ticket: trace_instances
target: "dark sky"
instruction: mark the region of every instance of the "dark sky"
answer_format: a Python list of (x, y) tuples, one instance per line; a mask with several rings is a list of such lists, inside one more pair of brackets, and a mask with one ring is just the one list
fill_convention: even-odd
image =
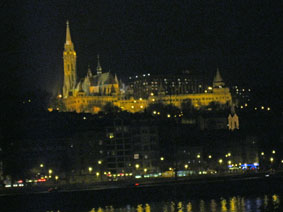
[(77, 53), (78, 75), (85, 76), (88, 63), (94, 69), (96, 65), (96, 56), (99, 52), (104, 71), (110, 70), (123, 78), (138, 73), (176, 73), (186, 69), (206, 74), (207, 78), (211, 78), (219, 66), (224, 78), (228, 84), (240, 84), (261, 90), (268, 88), (270, 92), (274, 88), (278, 92), (282, 77), (282, 1), (227, 1), (162, 1), (158, 0), (150, 1), (138, 1), (106, 0), (102, 1), (86, 0), (71, 1), (63, 0), (38, 0), (20, 1), (15, 0), (1, 2), (1, 28), (2, 36), (1, 67), (2, 83), (11, 92), (18, 89), (23, 90), (41, 89), (53, 92), (62, 85), (63, 75), (63, 66), (62, 55), (65, 38), (66, 19), (70, 20), (71, 34)]

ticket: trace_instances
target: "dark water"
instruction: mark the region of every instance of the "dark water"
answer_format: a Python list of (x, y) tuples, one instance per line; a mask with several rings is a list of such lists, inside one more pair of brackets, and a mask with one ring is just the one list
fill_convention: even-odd
[[(135, 211), (140, 212), (200, 212), (250, 212), (273, 211), (283, 211), (281, 206), (280, 208), (280, 196), (276, 194), (271, 195), (267, 195), (256, 197), (249, 197), (237, 196), (228, 198), (212, 199), (203, 199), (182, 201), (170, 202), (154, 202), (134, 205), (128, 204), (124, 206), (113, 206), (115, 205), (100, 207), (95, 207), (87, 210), (93, 212), (133, 212)], [(82, 210), (77, 212), (83, 212)]]
[[(280, 200), (282, 201), (282, 195), (274, 194), (269, 195), (253, 196), (243, 196), (223, 197), (217, 198), (195, 199), (189, 199), (181, 201), (162, 201), (143, 203), (136, 203), (132, 204), (131, 201), (127, 203), (108, 205), (107, 204), (99, 206), (100, 205), (93, 205), (92, 207), (90, 203), (87, 207), (81, 202), (81, 207), (72, 208), (55, 208), (43, 209), (39, 207), (35, 210), (31, 211), (58, 212), (260, 212), (264, 211), (269, 212), (274, 211), (283, 212), (282, 204)], [(23, 210), (16, 210), (19, 211), (26, 211), (24, 207)], [(13, 209), (8, 211), (14, 211)], [(115, 197), (118, 199), (120, 197)]]

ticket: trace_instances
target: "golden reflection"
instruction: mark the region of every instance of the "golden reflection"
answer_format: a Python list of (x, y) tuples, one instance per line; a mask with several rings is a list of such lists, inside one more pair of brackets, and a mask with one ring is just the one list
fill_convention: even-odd
[(212, 199), (210, 204), (210, 208), (211, 212), (216, 212), (217, 210), (217, 205), (214, 199)]
[(170, 209), (171, 207), (171, 212), (175, 212), (175, 203), (173, 202), (171, 202)]
[(151, 205), (147, 204), (145, 206), (145, 212), (150, 212), (151, 210), (150, 206)]
[(221, 202), (221, 210), (222, 212), (226, 212), (227, 210), (226, 203), (227, 203), (225, 199), (222, 199)]
[(177, 208), (178, 208), (178, 212), (183, 212), (183, 209), (182, 202), (179, 202)]
[(237, 199), (234, 197), (230, 199), (230, 211), (232, 212), (237, 211), (237, 204), (236, 206), (237, 202)]
[(200, 200), (200, 212), (205, 212), (205, 204), (204, 200)]
[(143, 207), (140, 203), (137, 207), (137, 212), (143, 212)]
[(97, 212), (103, 212), (104, 211), (100, 206), (97, 210)]
[(187, 212), (192, 212), (192, 205), (190, 201), (187, 205)]
[(273, 203), (279, 204), (280, 202), (279, 196), (275, 194), (272, 196)]

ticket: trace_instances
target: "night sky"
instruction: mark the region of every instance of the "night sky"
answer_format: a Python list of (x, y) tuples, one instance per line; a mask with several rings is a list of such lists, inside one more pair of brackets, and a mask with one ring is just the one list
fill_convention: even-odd
[(104, 71), (110, 71), (123, 78), (136, 74), (149, 73), (159, 74), (166, 73), (177, 73), (183, 70), (190, 70), (194, 72), (204, 74), (211, 80), (218, 66), (227, 85), (240, 85), (258, 89), (265, 97), (271, 95), (275, 99), (281, 86), (282, 72), (282, 19), (283, 9), (282, 1), (218, 1), (134, 1), (125, 1), (119, 0), (107, 1), (81, 0), (77, 1), (57, 0), (40, 0), (18, 1), (1, 2), (1, 23), (1, 83), (4, 89), (9, 89), (9, 93), (39, 89), (54, 93), (62, 86), (63, 74), (63, 63), (62, 56), (65, 39), (66, 20), (70, 20), (71, 34), (77, 55), (77, 66), (78, 74), (81, 78), (86, 74), (88, 63), (95, 72), (96, 62), (96, 55), (100, 53), (101, 63)]

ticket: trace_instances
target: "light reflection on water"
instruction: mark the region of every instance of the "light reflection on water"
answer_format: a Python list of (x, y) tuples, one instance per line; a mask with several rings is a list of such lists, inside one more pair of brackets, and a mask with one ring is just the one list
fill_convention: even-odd
[(92, 208), (87, 212), (251, 212), (274, 211), (282, 211), (282, 205), (279, 209), (280, 203), (280, 196), (275, 194), (271, 196), (266, 195), (261, 197), (246, 198), (239, 196), (228, 198), (213, 199), (199, 200), (195, 200), (175, 202), (156, 202), (143, 204), (133, 205), (127, 205), (124, 207), (107, 206), (103, 207)]

